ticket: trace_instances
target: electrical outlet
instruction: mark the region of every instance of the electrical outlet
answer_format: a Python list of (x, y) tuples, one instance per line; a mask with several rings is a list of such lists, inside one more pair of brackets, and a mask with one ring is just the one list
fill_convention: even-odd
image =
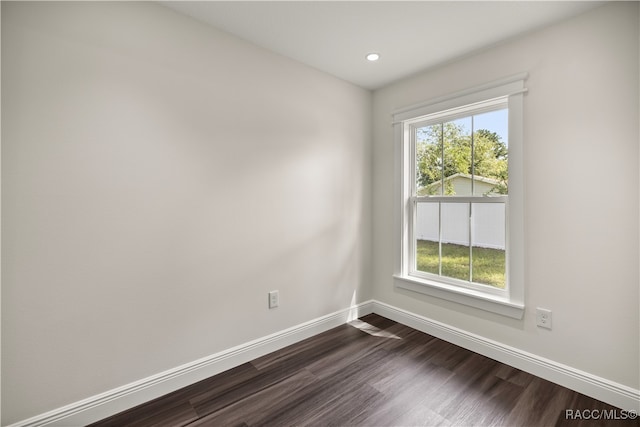
[(540, 308), (536, 308), (536, 322), (537, 326), (548, 329), (552, 329), (552, 314), (551, 310)]
[(279, 306), (279, 291), (275, 290), (276, 291), (270, 291), (268, 294), (269, 300), (269, 309), (275, 308)]

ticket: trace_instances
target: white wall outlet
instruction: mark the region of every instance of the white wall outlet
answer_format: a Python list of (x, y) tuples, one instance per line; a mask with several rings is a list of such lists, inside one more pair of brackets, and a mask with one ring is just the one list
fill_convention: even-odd
[(279, 306), (279, 291), (275, 290), (276, 291), (271, 291), (268, 293), (269, 303), (269, 309), (275, 308)]
[(552, 329), (552, 314), (551, 310), (540, 308), (536, 308), (536, 322), (537, 326), (548, 329)]

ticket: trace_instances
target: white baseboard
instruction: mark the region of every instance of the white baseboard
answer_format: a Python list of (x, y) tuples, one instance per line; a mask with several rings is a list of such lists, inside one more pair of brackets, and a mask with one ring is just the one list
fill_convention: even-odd
[(206, 357), (83, 400), (13, 424), (7, 427), (28, 427), (45, 426), (68, 427), (83, 426), (108, 417), (232, 368), (338, 326), (372, 312), (373, 301), (369, 301), (310, 321)]
[(640, 411), (640, 391), (503, 344), (377, 301), (372, 300), (310, 321), (149, 377), (8, 426), (13, 427), (57, 426), (62, 427), (82, 426), (100, 420), (227, 370), (330, 329), (367, 314), (375, 313), (457, 345), (615, 406), (630, 411)]
[(373, 312), (382, 316), (493, 359), (537, 376), (570, 389), (628, 411), (634, 411), (640, 414), (640, 390), (635, 389), (524, 351), (415, 314), (374, 300), (373, 305)]

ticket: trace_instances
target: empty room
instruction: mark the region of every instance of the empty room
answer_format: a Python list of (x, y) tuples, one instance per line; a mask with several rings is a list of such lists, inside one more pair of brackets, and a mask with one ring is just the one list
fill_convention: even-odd
[(640, 408), (640, 12), (639, 2), (480, 2), (394, 1), (120, 2), (1, 1), (1, 333), (0, 420), (1, 426), (474, 426), (637, 425)]

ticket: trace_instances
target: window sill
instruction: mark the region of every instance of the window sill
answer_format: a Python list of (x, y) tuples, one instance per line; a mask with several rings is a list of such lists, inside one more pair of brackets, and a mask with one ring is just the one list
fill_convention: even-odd
[(408, 276), (398, 275), (394, 275), (394, 283), (396, 287), (409, 290), (431, 296), (462, 304), (516, 319), (522, 319), (525, 309), (524, 304), (512, 301), (507, 298), (499, 296), (486, 294), (475, 290), (462, 288), (433, 281), (426, 280)]

